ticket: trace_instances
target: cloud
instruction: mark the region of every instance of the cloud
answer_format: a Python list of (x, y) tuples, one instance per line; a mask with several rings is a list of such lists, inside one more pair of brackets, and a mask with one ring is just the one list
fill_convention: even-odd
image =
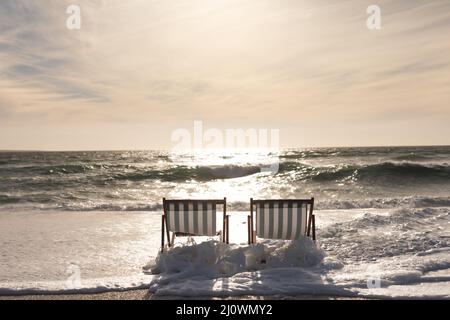
[[(66, 17), (65, 11), (68, 1), (50, 1), (37, 3), (33, 1), (14, 1), (6, 0), (0, 11), (0, 18), (2, 29), (0, 36), (0, 54), (5, 56), (0, 66), (1, 77), (9, 81), (14, 81), (16, 86), (20, 88), (27, 88), (31, 91), (40, 90), (47, 92), (47, 98), (49, 102), (57, 100), (84, 100), (88, 102), (105, 102), (109, 101), (108, 97), (103, 93), (100, 87), (94, 85), (77, 70), (82, 62), (77, 56), (82, 42), (65, 28), (63, 23)], [(70, 74), (75, 74), (71, 78)]]
[(44, 60), (33, 65), (17, 64), (10, 67), (4, 74), (10, 79), (14, 79), (21, 83), (25, 83), (29, 86), (35, 88), (42, 88), (53, 94), (47, 98), (49, 100), (80, 100), (78, 99), (87, 100), (93, 102), (109, 102), (109, 99), (94, 89), (85, 85), (80, 80), (67, 80), (62, 77), (58, 77), (58, 70), (65, 66), (64, 60)]
[(403, 75), (423, 73), (431, 72), (444, 69), (450, 67), (450, 62), (442, 62), (424, 61), (420, 60), (412, 63), (407, 63), (387, 71), (383, 72), (381, 75), (386, 77), (390, 76), (399, 75)]
[[(294, 126), (301, 120), (316, 123), (312, 130), (322, 137), (331, 122), (339, 122), (349, 130), (357, 123), (376, 122), (382, 129), (383, 121), (400, 120), (402, 114), (409, 119), (415, 119), (428, 112), (432, 123), (450, 115), (448, 107), (450, 66), (448, 34), (450, 30), (450, 3), (445, 0), (381, 0), (377, 3), (382, 8), (382, 29), (377, 31), (369, 31), (366, 26), (368, 1), (350, 0), (342, 1), (322, 0), (311, 2), (296, 0), (279, 1), (271, 0), (211, 0), (148, 1), (90, 0), (80, 1), (82, 16), (82, 30), (67, 30), (66, 25), (66, 8), (73, 1), (49, 0), (4, 0), (0, 9), (0, 93), (8, 102), (9, 118), (26, 126), (25, 119), (43, 120), (50, 127), (61, 122), (97, 126), (101, 123), (127, 123), (134, 127), (138, 124), (150, 124), (157, 130), (156, 123), (166, 128), (177, 127), (193, 119), (201, 119), (214, 125), (243, 126), (274, 125), (281, 129)], [(393, 132), (380, 130), (380, 141), (392, 141)], [(330, 137), (330, 144), (346, 144)], [(435, 129), (429, 125), (430, 135)]]

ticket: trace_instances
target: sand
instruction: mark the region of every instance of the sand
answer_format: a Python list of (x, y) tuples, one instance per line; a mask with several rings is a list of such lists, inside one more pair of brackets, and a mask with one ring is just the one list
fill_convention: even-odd
[(93, 294), (69, 294), (47, 295), (33, 295), (11, 296), (0, 296), (0, 300), (351, 300), (363, 300), (363, 298), (341, 297), (326, 296), (306, 295), (284, 296), (270, 296), (272, 295), (264, 296), (254, 296), (248, 295), (244, 296), (222, 297), (198, 297), (166, 296), (156, 296), (149, 294), (148, 290), (144, 289), (139, 290), (115, 291)]

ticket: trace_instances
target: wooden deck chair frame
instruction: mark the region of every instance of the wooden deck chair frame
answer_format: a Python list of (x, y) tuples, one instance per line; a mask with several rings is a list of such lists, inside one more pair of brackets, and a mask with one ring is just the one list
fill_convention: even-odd
[(222, 242), (229, 243), (229, 216), (226, 211), (226, 197), (222, 199), (169, 199), (163, 198), (163, 210), (161, 232), (161, 253), (164, 249), (165, 243), (165, 236), (167, 236), (167, 241), (169, 247), (173, 246), (174, 242), (176, 236), (197, 236), (193, 234), (179, 232), (174, 232), (170, 231), (167, 219), (168, 209), (168, 205), (172, 203), (211, 203), (223, 206), (223, 217), (222, 230), (216, 235), (219, 235)]
[(315, 241), (316, 240), (315, 219), (315, 215), (313, 214), (314, 202), (314, 197), (308, 199), (274, 199), (256, 200), (252, 198), (250, 200), (250, 214), (248, 217), (247, 225), (248, 225), (248, 244), (256, 243), (256, 231), (254, 227), (258, 223), (257, 219), (256, 210), (254, 215), (254, 206), (258, 204), (275, 203), (281, 203), (279, 202), (288, 203), (300, 203), (309, 205), (309, 210), (307, 220), (307, 230), (306, 235), (311, 238)]

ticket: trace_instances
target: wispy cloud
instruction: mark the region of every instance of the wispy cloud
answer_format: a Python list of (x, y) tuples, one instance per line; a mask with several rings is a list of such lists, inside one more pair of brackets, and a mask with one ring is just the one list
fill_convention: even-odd
[(75, 34), (66, 29), (64, 23), (67, 16), (65, 11), (70, 1), (48, 1), (44, 2), (28, 1), (17, 1), (5, 0), (0, 9), (1, 32), (0, 37), (0, 54), (3, 58), (0, 66), (1, 70), (0, 77), (5, 80), (26, 91), (27, 87), (30, 91), (41, 90), (47, 93), (48, 104), (60, 100), (85, 100), (85, 102), (109, 102), (108, 97), (102, 92), (101, 88), (90, 83), (90, 79), (77, 71), (84, 62), (77, 56), (81, 53), (79, 48), (85, 43)]
[[(384, 122), (396, 121), (400, 128), (402, 114), (413, 125), (423, 119), (427, 112), (428, 140), (443, 134), (442, 118), (450, 117), (449, 102), (450, 68), (448, 35), (450, 31), (450, 3), (446, 0), (381, 0), (376, 3), (382, 8), (382, 29), (373, 32), (366, 28), (367, 8), (373, 1), (348, 0), (344, 1), (260, 0), (205, 0), (153, 1), (85, 0), (77, 2), (82, 8), (82, 29), (70, 31), (66, 27), (66, 7), (74, 1), (64, 0), (3, 0), (0, 9), (0, 123), (26, 127), (28, 121), (44, 121), (49, 129), (63, 122), (95, 128), (103, 123), (126, 125), (134, 129), (139, 124), (152, 126), (153, 136), (160, 137), (166, 129), (187, 125), (194, 119), (201, 119), (217, 126), (264, 126), (291, 128), (310, 122), (316, 123), (305, 138), (317, 144), (321, 138), (324, 144), (364, 144), (356, 134), (362, 124), (379, 123), (379, 144), (392, 141), (397, 130), (382, 130)], [(347, 138), (324, 134), (328, 128), (338, 123), (350, 133)], [(105, 142), (110, 133), (103, 131)], [(289, 131), (293, 138), (299, 133)], [(159, 138), (149, 144), (161, 142)]]

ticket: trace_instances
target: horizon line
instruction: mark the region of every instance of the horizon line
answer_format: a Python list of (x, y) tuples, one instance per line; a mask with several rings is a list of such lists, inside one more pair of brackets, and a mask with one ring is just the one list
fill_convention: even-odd
[[(170, 148), (159, 148), (149, 149), (133, 148), (129, 149), (121, 148), (115, 149), (68, 149), (64, 150), (50, 149), (0, 149), (0, 152), (110, 152), (117, 151), (115, 152), (124, 151), (171, 151)], [(329, 146), (320, 146), (314, 147), (310, 146), (306, 147), (287, 147), (281, 148), (278, 150), (301, 149), (317, 149), (340, 148), (383, 148), (390, 147), (394, 148), (409, 147), (450, 147), (450, 144), (428, 144), (426, 145), (369, 145)], [(246, 150), (244, 147), (240, 149)], [(208, 150), (208, 147), (203, 149)], [(230, 150), (225, 148), (224, 148), (224, 150)], [(254, 149), (253, 147), (248, 149)]]

